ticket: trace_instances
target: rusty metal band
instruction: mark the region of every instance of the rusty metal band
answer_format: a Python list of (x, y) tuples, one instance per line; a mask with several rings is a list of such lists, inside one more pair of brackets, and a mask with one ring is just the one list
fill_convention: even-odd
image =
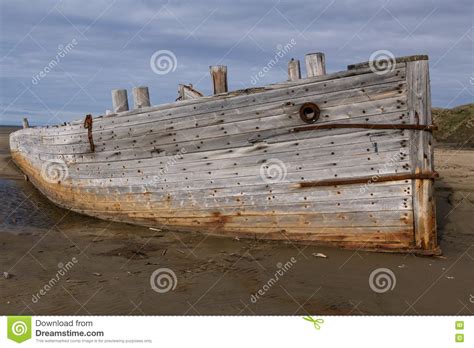
[(375, 129), (379, 129), (408, 130), (413, 130), (426, 131), (430, 132), (437, 129), (437, 125), (427, 125), (405, 124), (360, 124), (356, 123), (352, 124), (345, 124), (341, 123), (339, 124), (325, 124), (306, 126), (298, 127), (292, 129), (292, 132), (297, 132), (324, 129), (349, 128)]
[(84, 129), (85, 127), (88, 131), (88, 138), (90, 146), (91, 151), (94, 152), (95, 152), (95, 145), (94, 145), (92, 132), (93, 120), (92, 115), (88, 114), (89, 115), (86, 115), (84, 122)]
[(393, 181), (406, 180), (433, 180), (439, 177), (439, 174), (436, 172), (427, 172), (429, 173), (409, 174), (402, 174), (384, 175), (378, 176), (376, 175), (363, 177), (353, 178), (349, 178), (333, 179), (316, 181), (304, 182), (299, 183), (299, 187), (304, 188), (310, 187), (329, 186), (345, 185), (358, 184), (364, 184), (368, 183), (373, 184), (381, 182)]

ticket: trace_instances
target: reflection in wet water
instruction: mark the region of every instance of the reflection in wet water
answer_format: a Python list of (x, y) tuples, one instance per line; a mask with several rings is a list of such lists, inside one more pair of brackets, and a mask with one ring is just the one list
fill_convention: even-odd
[(28, 182), (21, 180), (6, 180), (0, 179), (0, 197), (2, 197), (0, 208), (0, 232), (7, 232), (19, 234), (29, 229), (50, 229), (67, 213), (71, 215), (68, 219), (90, 220), (90, 218), (69, 212), (53, 204), (46, 198)]

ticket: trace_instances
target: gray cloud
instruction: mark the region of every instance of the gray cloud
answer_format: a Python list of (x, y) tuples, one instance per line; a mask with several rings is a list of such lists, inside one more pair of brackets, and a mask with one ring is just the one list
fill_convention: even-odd
[[(433, 105), (447, 107), (472, 102), (473, 83), (472, 2), (467, 0), (447, 1), (422, 0), (418, 1), (310, 1), (131, 1), (17, 1), (11, 2), (3, 1), (0, 6), (1, 25), (0, 52), (0, 124), (19, 124), (22, 117), (28, 116), (33, 124), (52, 124), (82, 117), (87, 113), (98, 115), (111, 108), (110, 91), (115, 88), (129, 88), (138, 85), (149, 85), (153, 105), (172, 101), (176, 98), (178, 83), (192, 83), (208, 95), (212, 91), (207, 66), (214, 64), (228, 64), (230, 89), (252, 87), (251, 77), (262, 69), (274, 55), (278, 47), (294, 39), (296, 44), (288, 54), (257, 83), (261, 85), (286, 80), (286, 63), (292, 57), (302, 59), (306, 52), (325, 51), (329, 72), (344, 70), (348, 64), (367, 60), (372, 52), (382, 49), (390, 50), (397, 56), (427, 53), (430, 57)], [(178, 63), (175, 71), (165, 75), (154, 74), (150, 67), (150, 57), (159, 49), (171, 50), (176, 56)], [(78, 43), (36, 84), (31, 81), (73, 40)]]

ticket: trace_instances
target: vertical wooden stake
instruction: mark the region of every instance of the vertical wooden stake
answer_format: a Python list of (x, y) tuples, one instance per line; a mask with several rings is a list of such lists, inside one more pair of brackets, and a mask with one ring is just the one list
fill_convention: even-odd
[[(436, 250), (437, 246), (437, 238), (435, 212), (434, 187), (433, 180), (413, 180), (413, 198), (414, 220), (415, 243), (417, 247), (427, 250)], [(432, 124), (430, 89), (428, 60), (419, 60), (406, 62), (407, 96), (407, 104), (410, 116), (410, 120), (411, 124), (428, 125)], [(410, 142), (411, 151), (412, 169), (414, 173), (425, 173), (434, 172), (433, 157), (433, 137), (430, 132), (416, 131), (411, 131)]]
[(185, 89), (185, 88), (184, 84), (179, 84), (178, 97), (177, 101), (178, 100), (186, 100)]
[(27, 118), (23, 118), (22, 125), (23, 123), (23, 128), (26, 129), (24, 128), (29, 128), (29, 122)]
[(311, 53), (306, 55), (305, 58), (306, 67), (307, 73), (307, 77), (321, 76), (326, 74), (325, 61), (325, 57), (324, 53), (317, 52), (319, 53)]
[(114, 89), (116, 90), (112, 90), (112, 97), (113, 109), (114, 113), (117, 113), (130, 110), (129, 109), (127, 91), (128, 90), (122, 89)]
[(210, 71), (211, 77), (213, 82), (214, 94), (226, 93), (228, 91), (227, 76), (227, 66), (220, 65), (218, 66), (210, 66)]
[(295, 81), (301, 79), (301, 74), (300, 61), (292, 58), (289, 62), (288, 65), (288, 77), (289, 81)]
[(149, 107), (151, 106), (150, 102), (149, 93), (148, 87), (134, 87), (132, 91), (134, 103), (134, 108), (137, 109), (145, 107)]

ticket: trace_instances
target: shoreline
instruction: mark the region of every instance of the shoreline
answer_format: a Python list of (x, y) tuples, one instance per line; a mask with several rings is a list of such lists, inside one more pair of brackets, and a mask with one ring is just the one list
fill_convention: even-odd
[[(436, 169), (442, 177), (436, 183), (438, 233), (443, 257), (420, 257), (409, 254), (394, 254), (358, 251), (311, 245), (297, 245), (290, 242), (270, 242), (212, 237), (195, 233), (183, 233), (103, 221), (64, 210), (51, 203), (37, 191), (9, 159), (8, 135), (0, 128), (0, 190), (3, 197), (0, 230), (0, 271), (8, 273), (9, 277), (0, 279), (0, 314), (22, 313), (39, 315), (72, 314), (158, 315), (203, 314), (252, 315), (256, 314), (285, 315), (315, 313), (323, 315), (342, 314), (452, 314), (470, 314), (474, 309), (474, 304), (469, 302), (474, 286), (471, 275), (474, 263), (474, 233), (470, 227), (474, 224), (474, 184), (471, 179), (474, 172), (474, 151), (437, 147), (435, 153)], [(380, 294), (371, 290), (368, 279), (371, 272), (380, 268), (391, 269), (397, 278), (393, 290)], [(176, 277), (176, 288), (165, 293), (154, 292), (151, 283), (153, 273), (160, 268), (172, 269)], [(292, 258), (296, 261), (275, 284), (269, 282), (279, 269), (278, 265), (285, 264)], [(58, 272), (74, 258), (78, 261), (62, 275)], [(253, 303), (252, 296), (265, 285), (267, 290)], [(44, 294), (34, 301), (33, 296), (42, 290)], [(56, 280), (49, 290), (44, 290), (52, 279)]]

